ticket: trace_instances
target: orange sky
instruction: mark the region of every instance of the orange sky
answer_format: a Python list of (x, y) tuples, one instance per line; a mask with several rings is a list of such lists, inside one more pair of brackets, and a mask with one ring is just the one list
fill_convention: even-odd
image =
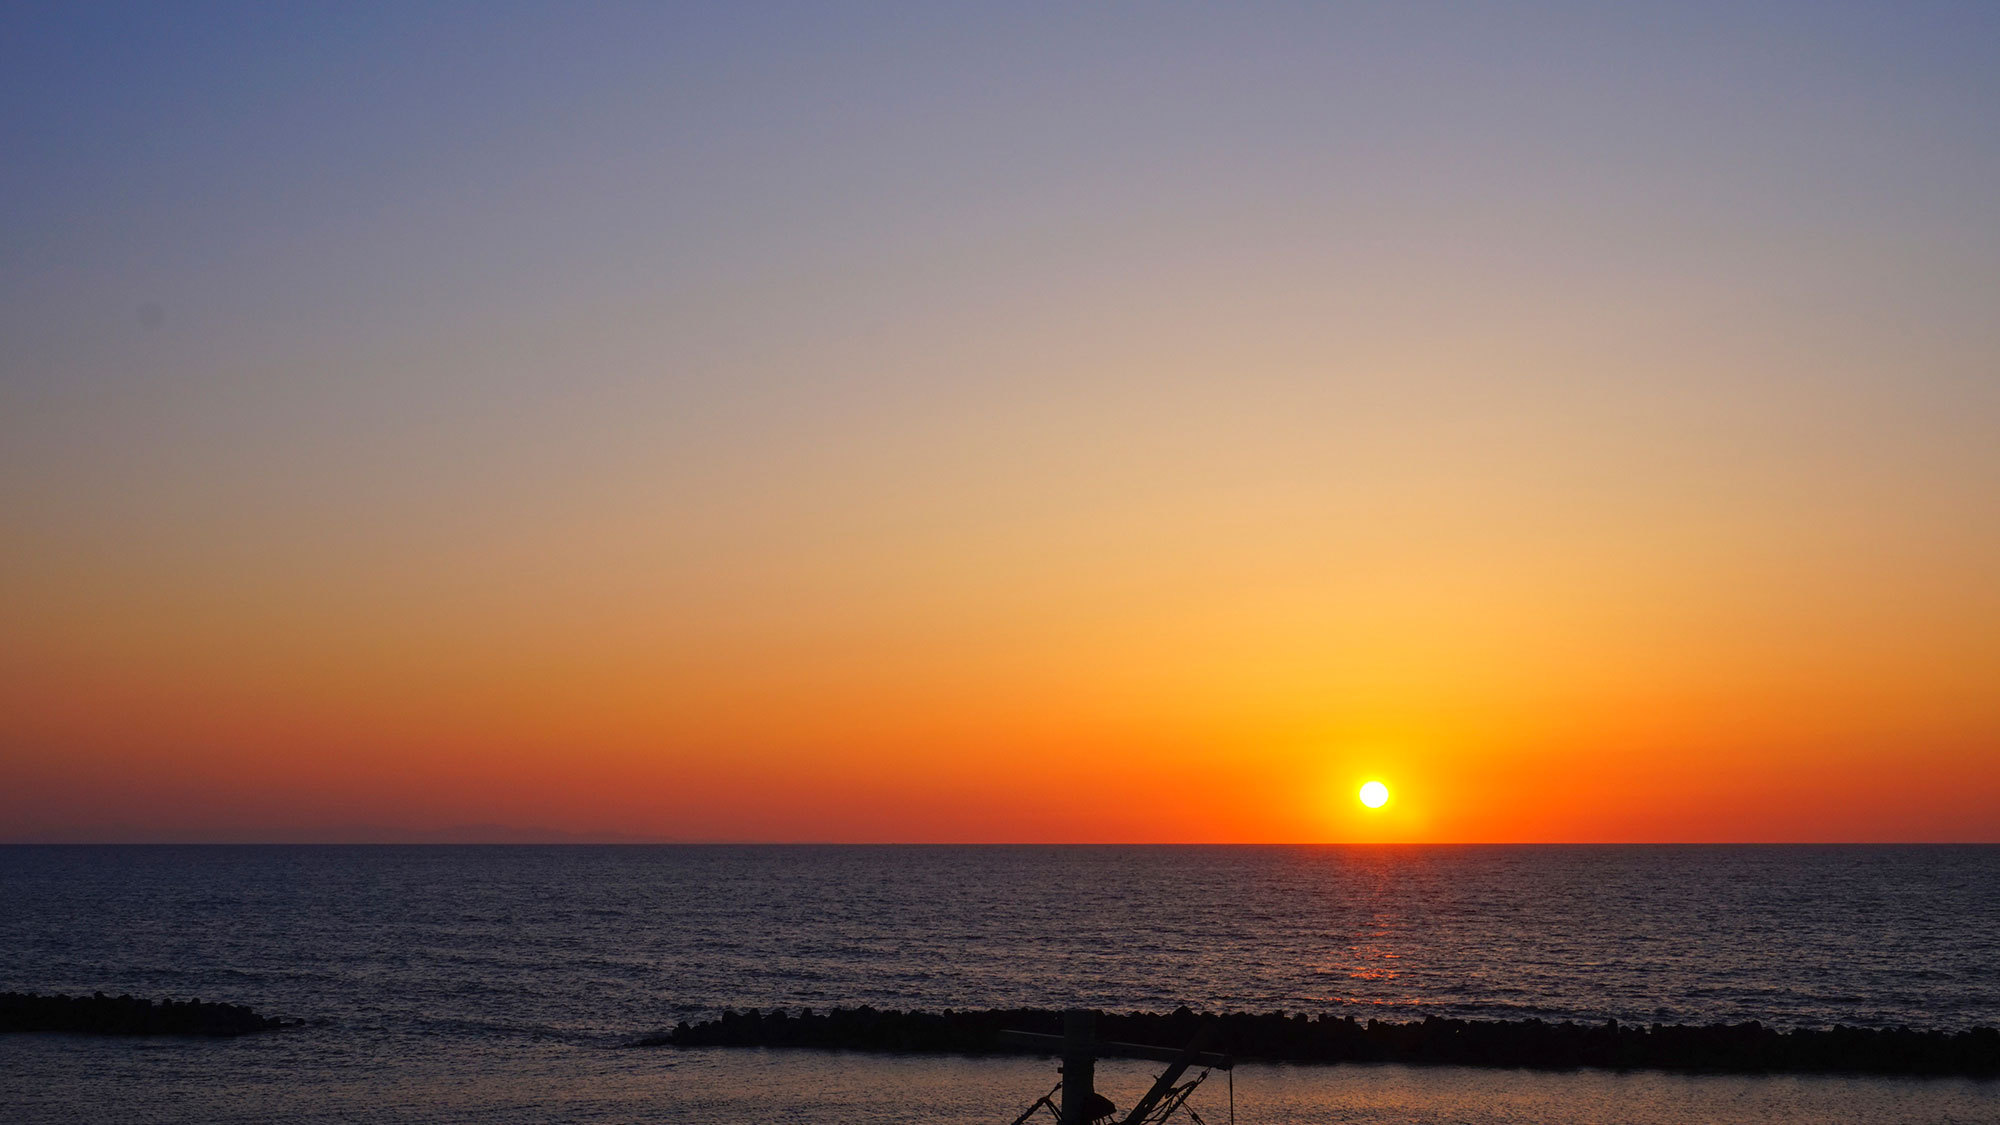
[[(302, 11), (260, 26), (156, 27), (137, 61), (104, 28), (24, 25), (11, 70), (49, 116), (10, 109), (6, 300), (0, 310), (0, 840), (408, 839), (475, 824), (602, 838), (919, 841), (2000, 841), (2000, 338), (1991, 309), (2000, 262), (1992, 35), (1877, 17), (1771, 21), (1747, 9), (1455, 20), (1397, 7), (1372, 10), (831, 16), (808, 30), (716, 12), (494, 13), (477, 35), (362, 18), (328, 36)], [(1353, 796), (1373, 776), (1395, 795), (1378, 813)]]

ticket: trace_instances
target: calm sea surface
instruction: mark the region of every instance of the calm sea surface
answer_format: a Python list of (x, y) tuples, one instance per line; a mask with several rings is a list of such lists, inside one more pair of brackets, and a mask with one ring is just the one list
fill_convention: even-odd
[[(854, 1054), (624, 1048), (632, 1038), (729, 1007), (1052, 1007), (1274, 1009), (1407, 1019), (1428, 1015), (1965, 1027), (2000, 1023), (2000, 847), (1456, 847), (1400, 848), (1008, 847), (663, 847), (0, 847), (0, 988), (226, 1000), (313, 1022), (302, 1030), (221, 1042), (0, 1036), (0, 1117), (28, 1121), (868, 1121), (1007, 1121), (1055, 1080), (1048, 1061), (884, 1058)], [(1974, 1081), (1244, 1066), (1235, 1076), (1237, 1118), (1249, 1122), (2000, 1122), (2000, 1084)], [(1107, 1064), (1103, 1083), (1122, 1105), (1149, 1080), (1146, 1064)], [(1194, 1103), (1211, 1122), (1227, 1117), (1227, 1088), (1219, 1074)]]

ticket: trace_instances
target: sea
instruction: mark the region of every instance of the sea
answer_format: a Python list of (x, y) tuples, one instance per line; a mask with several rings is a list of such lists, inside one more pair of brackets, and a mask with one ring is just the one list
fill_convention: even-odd
[[(1320, 1013), (1398, 1020), (1435, 1016), (1958, 1029), (2000, 1025), (2000, 846), (432, 846), (0, 846), (0, 989), (236, 1002), (303, 1025), (231, 1040), (0, 1034), (0, 1119), (8, 1122), (813, 1123), (1011, 1122), (1056, 1082), (1053, 1059), (633, 1046), (639, 1038), (729, 1009), (1058, 1007)], [(2000, 1081), (1967, 1079), (1247, 1064), (1211, 1075), (1188, 1104), (1208, 1123), (1327, 1123), (2000, 1123)], [(1105, 1061), (1098, 1085), (1122, 1106), (1146, 1088), (1158, 1063)]]

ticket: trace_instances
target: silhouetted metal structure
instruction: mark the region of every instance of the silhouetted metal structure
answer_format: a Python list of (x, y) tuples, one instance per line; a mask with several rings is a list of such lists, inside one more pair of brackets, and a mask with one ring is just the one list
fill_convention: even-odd
[[(1057, 1117), (1058, 1125), (1085, 1125), (1115, 1117), (1115, 1106), (1095, 1090), (1095, 1061), (1102, 1057), (1154, 1059), (1170, 1064), (1118, 1125), (1145, 1125), (1162, 1122), (1183, 1106), (1211, 1069), (1231, 1070), (1234, 1062), (1228, 1055), (1202, 1052), (1207, 1029), (1203, 1028), (1183, 1050), (1095, 1039), (1096, 1012), (1085, 1009), (1065, 1010), (1063, 1036), (1013, 1031), (1000, 1032), (1001, 1040), (1010, 1044), (1047, 1049), (1062, 1057), (1061, 1079), (1054, 1088), (1022, 1113), (1012, 1125), (1024, 1125), (1039, 1111), (1046, 1110)], [(1179, 1080), (1194, 1065), (1204, 1068), (1201, 1074), (1184, 1084)], [(1187, 1111), (1198, 1125), (1202, 1120), (1190, 1107)]]

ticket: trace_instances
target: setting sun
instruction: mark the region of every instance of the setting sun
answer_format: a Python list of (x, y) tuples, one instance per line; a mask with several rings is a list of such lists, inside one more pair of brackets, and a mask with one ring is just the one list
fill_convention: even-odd
[(1360, 788), (1358, 796), (1361, 803), (1370, 808), (1380, 808), (1387, 803), (1389, 795), (1387, 788), (1384, 784), (1378, 781), (1369, 781)]

